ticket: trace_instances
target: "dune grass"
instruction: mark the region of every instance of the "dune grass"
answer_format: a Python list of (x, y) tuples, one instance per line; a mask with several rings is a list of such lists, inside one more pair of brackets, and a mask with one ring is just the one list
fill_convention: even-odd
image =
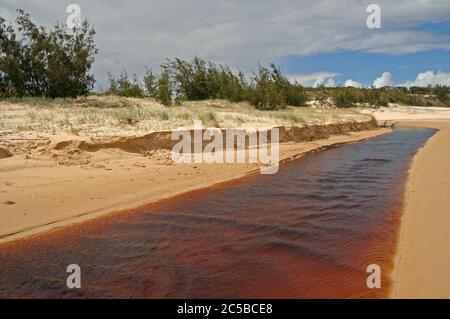
[(35, 135), (45, 137), (57, 134), (64, 134), (86, 136), (119, 136), (142, 135), (151, 132), (193, 126), (193, 120), (202, 120), (205, 126), (212, 127), (237, 127), (258, 128), (282, 125), (294, 125), (317, 124), (368, 119), (368, 115), (362, 114), (353, 109), (319, 109), (291, 107), (276, 111), (265, 111), (257, 110), (246, 102), (236, 103), (220, 100), (213, 100), (189, 102), (184, 102), (180, 105), (168, 107), (151, 98), (141, 99), (127, 98), (112, 96), (93, 96), (80, 99), (47, 99), (33, 98), (0, 100), (0, 132), (2, 136), (11, 136)]

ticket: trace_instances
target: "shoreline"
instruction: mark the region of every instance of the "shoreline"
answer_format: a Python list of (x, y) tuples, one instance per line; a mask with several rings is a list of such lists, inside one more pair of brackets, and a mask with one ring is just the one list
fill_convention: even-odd
[(450, 166), (447, 161), (450, 157), (450, 147), (448, 143), (450, 136), (450, 120), (431, 120), (425, 119), (423, 120), (401, 120), (401, 124), (419, 127), (439, 129), (417, 153), (414, 157), (408, 175), (404, 198), (404, 204), (401, 217), (393, 272), (392, 273), (393, 285), (391, 297), (396, 299), (427, 298), (450, 298), (450, 251), (448, 247), (448, 240), (450, 225), (450, 199), (448, 193), (450, 174)]
[[(261, 168), (257, 164), (188, 164), (169, 166), (151, 162), (136, 166), (136, 156), (129, 156), (123, 160), (124, 153), (109, 152), (100, 155), (107, 158), (108, 167), (104, 169), (80, 167), (52, 167), (45, 163), (38, 163), (34, 166), (28, 164), (21, 166), (16, 164), (9, 166), (10, 170), (18, 172), (16, 183), (24, 183), (24, 185), (16, 185), (7, 181), (9, 176), (0, 176), (0, 181), (15, 189), (17, 205), (5, 206), (8, 211), (0, 217), (0, 244), (112, 214), (141, 207), (182, 194), (246, 177)], [(387, 133), (390, 129), (377, 128), (370, 130), (352, 132), (347, 135), (333, 135), (328, 138), (314, 140), (307, 142), (289, 142), (280, 144), (280, 163), (294, 160), (311, 153), (346, 144), (360, 141)], [(49, 176), (55, 179), (49, 182), (44, 178)], [(7, 169), (0, 168), (0, 173), (6, 173)], [(33, 209), (35, 214), (29, 213)], [(227, 165), (227, 170), (222, 169)]]

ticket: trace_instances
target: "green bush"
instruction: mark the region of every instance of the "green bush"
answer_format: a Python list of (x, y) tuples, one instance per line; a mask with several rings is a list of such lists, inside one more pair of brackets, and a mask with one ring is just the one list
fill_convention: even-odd
[(170, 106), (172, 103), (172, 88), (169, 71), (164, 69), (157, 83), (157, 90), (156, 95), (159, 100), (163, 105)]
[(263, 110), (272, 110), (282, 108), (286, 106), (286, 100), (282, 89), (275, 81), (270, 70), (267, 68), (260, 66), (259, 67), (258, 73), (254, 74), (253, 83), (250, 89), (249, 98), (249, 102), (253, 105), (258, 109)]
[(450, 87), (448, 86), (444, 86), (438, 85), (434, 88), (433, 92), (435, 96), (436, 96), (438, 100), (444, 103), (448, 101), (450, 98), (449, 96), (450, 92)]
[(126, 71), (124, 71), (116, 78), (109, 73), (109, 88), (107, 93), (121, 96), (126, 97), (135, 97), (140, 98), (144, 97), (144, 91), (140, 82), (136, 75), (134, 75), (132, 80), (130, 80), (128, 75)]
[(23, 10), (17, 10), (18, 15), (15, 21), (17, 28), (13, 27), (11, 23), (0, 17), (0, 92), (5, 95), (48, 97), (54, 98), (59, 97), (75, 97), (88, 94), (96, 81), (90, 71), (97, 50), (94, 41), (95, 32), (86, 19), (79, 28), (70, 32), (58, 23), (51, 31), (42, 26), (37, 26)]
[(249, 102), (257, 108), (259, 109), (270, 110), (282, 108), (286, 107), (287, 105), (296, 106), (305, 106), (307, 99), (306, 92), (302, 86), (296, 82), (293, 84), (283, 75), (279, 67), (271, 63), (268, 68), (259, 66), (258, 73), (254, 74), (249, 91)]
[(204, 61), (196, 56), (191, 62), (179, 59), (172, 60), (168, 60), (163, 66), (169, 73), (176, 84), (175, 89), (175, 94), (178, 100), (200, 100), (220, 98), (236, 102), (246, 99), (248, 86), (242, 73), (234, 74), (228, 66), (217, 65), (213, 63)]
[(185, 100), (225, 99), (233, 102), (248, 101), (259, 109), (275, 109), (282, 108), (287, 105), (298, 106), (305, 106), (307, 99), (306, 90), (296, 82), (292, 84), (275, 64), (270, 64), (269, 68), (259, 67), (258, 72), (248, 81), (242, 72), (234, 73), (228, 66), (218, 65), (196, 57), (190, 62), (181, 59), (167, 60), (161, 67), (163, 73), (159, 76), (154, 75), (152, 71), (147, 68), (141, 84), (135, 75), (131, 82), (125, 71), (117, 78), (110, 75), (108, 93), (131, 97), (154, 97), (166, 105), (171, 105), (174, 96), (177, 104)]
[(305, 106), (308, 99), (307, 96), (306, 91), (303, 87), (303, 86), (296, 82), (293, 84), (289, 85), (289, 86), (286, 91), (286, 102), (288, 105), (295, 106)]
[(353, 107), (356, 103), (361, 101), (355, 93), (358, 89), (351, 88), (347, 87), (349, 88), (335, 88), (332, 92), (332, 96), (335, 103), (336, 107), (341, 108)]
[(154, 75), (151, 69), (146, 68), (146, 71), (144, 75), (143, 81), (145, 93), (146, 96), (156, 98), (158, 85), (158, 76)]

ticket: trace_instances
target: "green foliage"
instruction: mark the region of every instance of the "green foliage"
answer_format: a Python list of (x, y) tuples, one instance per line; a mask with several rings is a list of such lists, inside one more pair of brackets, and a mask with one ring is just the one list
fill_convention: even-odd
[(258, 73), (254, 74), (249, 92), (249, 102), (257, 108), (259, 109), (268, 110), (283, 108), (288, 105), (295, 106), (304, 106), (307, 100), (306, 93), (303, 87), (296, 82), (293, 84), (283, 75), (279, 67), (274, 64), (270, 64), (268, 68), (259, 66)]
[(277, 83), (275, 79), (276, 74), (272, 74), (270, 69), (260, 66), (259, 67), (258, 73), (254, 74), (253, 79), (253, 83), (250, 90), (249, 98), (249, 102), (253, 105), (258, 109), (263, 110), (270, 110), (282, 108), (286, 106), (285, 96), (283, 94), (282, 90), (281, 83)]
[[(140, 97), (146, 96), (156, 98), (166, 105), (179, 104), (183, 101), (190, 100), (223, 99), (233, 102), (247, 101), (258, 109), (265, 110), (272, 110), (281, 109), (287, 106), (304, 106), (309, 98), (324, 102), (331, 96), (335, 102), (336, 106), (341, 108), (352, 107), (359, 105), (375, 107), (388, 106), (390, 102), (406, 105), (423, 105), (426, 101), (422, 97), (418, 98), (416, 94), (411, 94), (411, 89), (405, 88), (363, 88), (343, 87), (329, 88), (322, 86), (315, 88), (305, 88), (297, 82), (291, 82), (275, 64), (270, 64), (266, 67), (260, 65), (257, 72), (247, 79), (242, 72), (234, 72), (227, 66), (215, 64), (196, 57), (191, 62), (180, 59), (168, 60), (161, 66), (162, 70), (160, 75), (156, 75), (147, 68), (141, 84), (135, 76), (131, 82), (125, 72), (118, 79), (110, 77), (110, 92), (120, 95)], [(448, 98), (448, 87), (439, 87), (433, 88), (412, 88), (412, 92), (424, 92), (437, 95), (442, 99)]]
[(154, 75), (152, 71), (147, 68), (142, 85), (135, 76), (134, 81), (128, 80), (128, 76), (125, 71), (118, 79), (110, 76), (108, 92), (123, 96), (143, 97), (144, 96), (156, 98), (166, 105), (171, 105), (174, 96), (176, 103), (187, 100), (225, 99), (233, 102), (248, 101), (259, 109), (275, 109), (282, 108), (287, 105), (296, 106), (304, 106), (307, 100), (306, 90), (298, 83), (291, 83), (275, 64), (270, 64), (268, 68), (260, 66), (258, 72), (248, 81), (242, 72), (235, 73), (227, 66), (214, 64), (196, 57), (190, 62), (181, 59), (167, 60), (161, 67), (163, 72), (158, 76)]
[(355, 103), (360, 102), (358, 91), (359, 89), (347, 87), (348, 88), (337, 88), (333, 89), (332, 94), (333, 99), (337, 107), (342, 108), (352, 107), (355, 106)]
[(414, 87), (404, 88), (405, 93), (406, 92), (408, 92), (412, 94), (432, 94), (432, 88), (430, 87), (422, 87), (412, 86)]
[(156, 75), (154, 75), (151, 69), (146, 68), (146, 71), (144, 75), (143, 81), (145, 93), (146, 96), (155, 98), (156, 96), (158, 84), (158, 79)]
[(378, 106), (380, 101), (380, 95), (381, 97), (380, 90), (372, 88), (370, 89), (366, 89), (363, 91), (364, 101), (368, 103), (371, 106)]
[(395, 89), (383, 90), (379, 91), (381, 92), (381, 99), (387, 103), (396, 103), (404, 105), (419, 105), (420, 103), (416, 97), (413, 95), (407, 93), (409, 92), (402, 90), (404, 89), (396, 88)]
[(434, 94), (438, 99), (438, 100), (444, 103), (448, 101), (450, 98), (450, 87), (448, 86), (444, 86), (438, 85), (434, 88), (433, 92)]
[(331, 94), (336, 105), (338, 107), (342, 108), (355, 106), (357, 103), (364, 104), (374, 107), (388, 106), (389, 103), (396, 103), (404, 105), (420, 105), (420, 102), (414, 95), (408, 94), (408, 91), (401, 88), (356, 88), (349, 87), (345, 88), (331, 88), (325, 89), (329, 92), (326, 94)]
[(183, 60), (177, 58), (173, 60), (169, 60), (162, 66), (168, 70), (175, 84), (175, 94), (178, 100), (200, 100), (220, 98), (229, 100), (235, 102), (241, 101), (246, 98), (247, 90), (247, 84), (245, 78), (241, 72), (234, 74), (228, 66), (218, 65), (203, 60), (197, 57), (190, 62)]
[(248, 85), (244, 75), (241, 71), (235, 74), (230, 70), (228, 66), (220, 66), (220, 71), (217, 76), (218, 76), (218, 80), (216, 84), (218, 88), (216, 97), (222, 99), (226, 99), (232, 102), (238, 102), (246, 100), (248, 96)]
[(161, 74), (157, 83), (157, 95), (156, 95), (159, 100), (163, 105), (170, 106), (172, 103), (172, 88), (170, 76), (169, 72), (167, 69), (163, 69), (163, 71)]
[(294, 84), (288, 84), (286, 88), (285, 95), (286, 93), (286, 102), (288, 105), (295, 106), (305, 106), (308, 99), (307, 96), (306, 91), (302, 85), (297, 82), (292, 83)]
[(4, 19), (0, 17), (0, 91), (1, 95), (28, 96), (42, 96), (54, 98), (59, 97), (75, 97), (89, 93), (93, 86), (95, 80), (90, 71), (97, 50), (94, 41), (95, 31), (85, 19), (80, 28), (68, 31), (58, 23), (51, 31), (42, 26), (37, 26), (23, 10), (17, 10), (18, 14), (16, 20), (17, 30)]
[(128, 75), (126, 71), (124, 71), (116, 78), (109, 73), (109, 86), (108, 93), (125, 97), (135, 97), (140, 98), (144, 97), (144, 91), (140, 82), (136, 75), (133, 75), (133, 79), (130, 80)]

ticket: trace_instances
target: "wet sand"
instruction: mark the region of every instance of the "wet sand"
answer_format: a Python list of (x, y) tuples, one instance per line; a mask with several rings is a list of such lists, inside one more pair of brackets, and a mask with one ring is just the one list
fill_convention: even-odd
[(411, 167), (405, 195), (405, 205), (402, 219), (399, 244), (394, 275), (393, 298), (450, 298), (450, 155), (450, 120), (415, 120), (413, 121), (402, 121), (402, 124), (420, 127), (429, 127), (440, 129), (416, 155)]

